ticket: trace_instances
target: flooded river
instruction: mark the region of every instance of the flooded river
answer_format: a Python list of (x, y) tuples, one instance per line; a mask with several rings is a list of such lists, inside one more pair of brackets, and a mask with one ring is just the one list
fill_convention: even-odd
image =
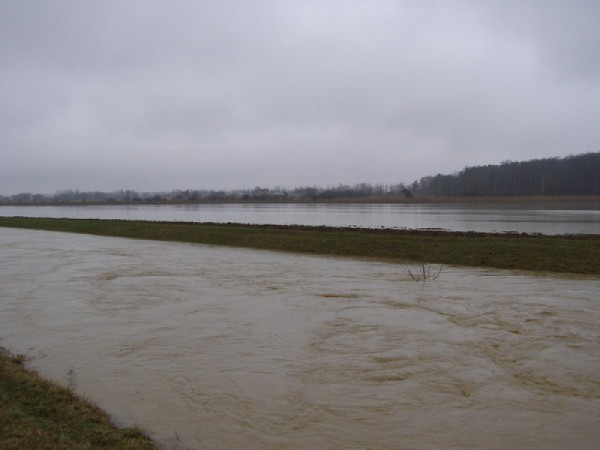
[(0, 228), (0, 345), (30, 357), (30, 366), (95, 401), (122, 424), (138, 424), (163, 446), (183, 448), (289, 448), (293, 449), (386, 448), (496, 448), (593, 449), (600, 441), (600, 279), (539, 277), (496, 271), (445, 267), (437, 281), (412, 282), (405, 267), (380, 263), (216, 247)]
[(516, 232), (550, 234), (600, 234), (600, 204), (591, 202), (531, 203), (404, 204), (209, 204), (187, 205), (98, 205), (76, 206), (0, 206), (0, 216), (51, 217), (167, 221), (268, 224), (288, 225), (292, 224), (318, 226), (378, 228), (437, 228), (454, 231), (501, 232)]

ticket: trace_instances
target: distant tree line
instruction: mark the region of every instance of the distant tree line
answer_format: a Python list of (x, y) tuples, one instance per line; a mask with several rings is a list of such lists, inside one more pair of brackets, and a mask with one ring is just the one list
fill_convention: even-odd
[(524, 162), (518, 162), (506, 161), (498, 165), (492, 165), (468, 167), (457, 173), (424, 177), (413, 184), (414, 191), (422, 195), (445, 196), (513, 196), (590, 195), (600, 195), (600, 152), (558, 158), (537, 159)]
[(386, 195), (401, 195), (410, 197), (411, 193), (408, 187), (404, 183), (394, 184), (378, 184), (360, 183), (353, 185), (341, 185), (324, 187), (316, 186), (289, 188), (280, 187), (268, 188), (256, 187), (251, 189), (225, 190), (175, 190), (168, 192), (140, 192), (133, 190), (119, 190), (111, 192), (93, 191), (61, 190), (52, 195), (22, 193), (10, 196), (0, 196), (0, 203), (7, 204), (57, 204), (104, 203), (149, 203), (172, 202), (186, 203), (232, 201), (303, 201), (310, 200), (315, 201), (339, 198), (353, 199)]
[(506, 161), (498, 165), (468, 167), (455, 174), (428, 176), (412, 183), (382, 184), (359, 183), (352, 185), (340, 184), (326, 187), (312, 186), (289, 188), (279, 187), (230, 190), (175, 190), (168, 192), (140, 192), (133, 190), (118, 190), (112, 192), (68, 190), (61, 190), (52, 195), (25, 193), (0, 197), (0, 204), (68, 204), (91, 203), (149, 203), (172, 202), (187, 203), (241, 201), (270, 201), (274, 202), (297, 201), (328, 201), (336, 199), (393, 198), (409, 198), (416, 194), (423, 196), (515, 196), (600, 195), (600, 152), (557, 158), (549, 158), (518, 162)]

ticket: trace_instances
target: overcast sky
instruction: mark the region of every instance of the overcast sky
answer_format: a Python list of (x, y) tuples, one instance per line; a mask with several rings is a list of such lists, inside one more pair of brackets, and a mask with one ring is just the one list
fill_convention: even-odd
[(114, 0), (0, 0), (0, 195), (28, 192), (52, 193), (60, 189), (100, 190), (133, 189), (143, 191), (288, 186), (410, 182), (423, 176), (454, 172), (467, 166), (600, 151), (600, 2), (596, 0), (445, 0), (271, 0)]

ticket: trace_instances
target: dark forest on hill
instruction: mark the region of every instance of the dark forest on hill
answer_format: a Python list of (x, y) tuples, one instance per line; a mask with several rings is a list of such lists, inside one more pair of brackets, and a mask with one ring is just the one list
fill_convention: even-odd
[(553, 158), (539, 159), (522, 162), (507, 161), (497, 165), (491, 165), (467, 167), (461, 171), (453, 174), (430, 176), (422, 178), (417, 185), (413, 185), (414, 190), (423, 195), (450, 196), (497, 196), (596, 195), (600, 194), (600, 152), (596, 152), (561, 158)]

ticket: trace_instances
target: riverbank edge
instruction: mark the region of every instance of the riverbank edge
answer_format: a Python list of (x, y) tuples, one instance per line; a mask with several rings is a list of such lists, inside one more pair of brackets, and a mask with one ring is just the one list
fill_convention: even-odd
[(116, 237), (216, 245), (317, 255), (348, 257), (397, 263), (440, 264), (487, 268), (531, 271), (539, 273), (555, 273), (600, 276), (600, 235), (550, 235), (515, 233), (454, 232), (435, 230), (344, 228), (319, 226), (283, 225), (253, 225), (233, 223), (167, 222), (122, 220), (37, 218), (21, 217), (0, 217), (0, 226), (87, 234)]
[(91, 403), (79, 397), (68, 389), (41, 377), (37, 372), (24, 367), (25, 357), (12, 354), (0, 346), (0, 448), (7, 449), (41, 448), (64, 449), (78, 448), (83, 449), (116, 449), (149, 450), (158, 448), (151, 440), (138, 429), (133, 427), (119, 428), (112, 423), (107, 413)]

